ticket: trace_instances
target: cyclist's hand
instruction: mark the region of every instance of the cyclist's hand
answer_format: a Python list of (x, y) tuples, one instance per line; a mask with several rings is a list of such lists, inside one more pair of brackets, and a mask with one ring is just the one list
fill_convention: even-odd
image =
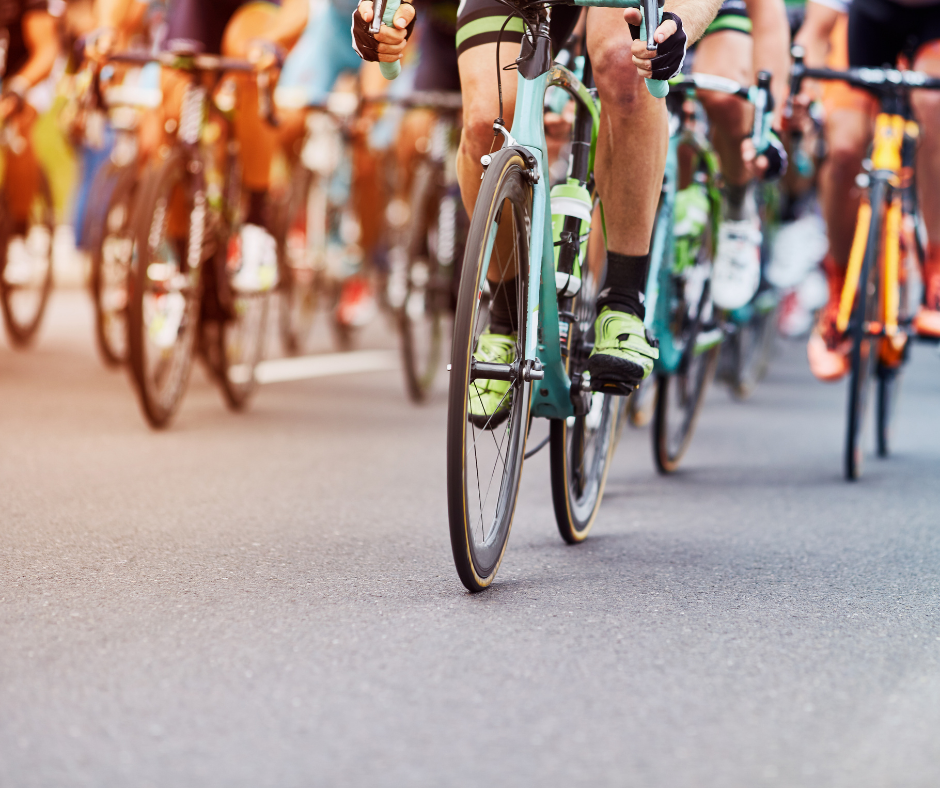
[(112, 28), (108, 27), (104, 27), (96, 30), (86, 36), (85, 41), (85, 57), (98, 64), (103, 64), (114, 51), (117, 41), (117, 32)]
[(688, 41), (680, 18), (672, 12), (663, 12), (663, 20), (653, 36), (658, 46), (656, 50), (647, 50), (645, 40), (640, 40), (640, 27), (642, 16), (639, 9), (631, 8), (624, 11), (624, 18), (630, 27), (633, 39), (632, 50), (633, 62), (640, 76), (644, 78), (662, 80), (670, 79), (680, 74), (685, 57)]
[(400, 60), (408, 39), (414, 29), (415, 17), (414, 7), (409, 2), (402, 2), (395, 15), (392, 28), (383, 24), (379, 33), (374, 36), (369, 32), (369, 25), (373, 18), (373, 4), (371, 0), (363, 0), (353, 14), (353, 48), (362, 59), (371, 62), (394, 62)]
[(750, 176), (769, 181), (777, 180), (786, 174), (788, 163), (788, 157), (785, 148), (776, 132), (771, 132), (768, 136), (768, 145), (764, 152), (758, 153), (752, 139), (748, 137), (742, 143), (742, 157)]
[(804, 91), (793, 97), (791, 104), (792, 111), (790, 117), (785, 119), (786, 126), (784, 127), (789, 131), (797, 131), (806, 133), (812, 128), (812, 120), (810, 116), (810, 108), (815, 99), (809, 92)]

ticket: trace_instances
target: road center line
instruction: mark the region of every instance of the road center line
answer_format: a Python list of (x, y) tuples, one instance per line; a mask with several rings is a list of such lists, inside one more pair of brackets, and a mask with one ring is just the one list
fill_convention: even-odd
[(262, 362), (257, 366), (255, 373), (257, 381), (262, 384), (302, 380), (330, 376), (367, 372), (392, 370), (398, 367), (398, 355), (396, 351), (378, 350), (359, 351), (270, 360)]

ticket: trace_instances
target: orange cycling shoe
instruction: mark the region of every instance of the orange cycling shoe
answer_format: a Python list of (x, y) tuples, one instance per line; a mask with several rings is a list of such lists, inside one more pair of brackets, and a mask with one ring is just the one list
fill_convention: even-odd
[(849, 369), (848, 353), (851, 345), (838, 330), (836, 325), (840, 301), (845, 279), (845, 270), (836, 264), (828, 254), (822, 264), (829, 287), (829, 301), (820, 311), (808, 342), (807, 353), (811, 371), (816, 378), (825, 382), (832, 382), (840, 379), (846, 375)]
[(924, 304), (918, 312), (913, 322), (913, 326), (916, 332), (923, 336), (940, 338), (940, 249), (931, 246), (928, 250), (928, 254), (922, 271), (924, 286)]

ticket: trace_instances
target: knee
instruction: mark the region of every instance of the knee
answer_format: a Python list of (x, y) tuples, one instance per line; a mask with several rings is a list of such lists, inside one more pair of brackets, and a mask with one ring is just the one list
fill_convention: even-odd
[[(478, 161), (481, 156), (489, 152), (493, 145), (494, 130), (493, 123), (498, 114), (498, 107), (490, 106), (486, 104), (470, 104), (464, 108), (463, 128), (461, 139), (461, 149), (463, 154), (471, 157)], [(508, 124), (509, 120), (504, 118)]]
[(626, 115), (632, 115), (644, 98), (644, 82), (640, 79), (632, 60), (629, 42), (617, 39), (603, 42), (591, 54), (595, 80), (605, 113), (614, 113)]
[(850, 133), (841, 133), (837, 129), (828, 135), (827, 156), (835, 178), (853, 178), (858, 174), (866, 150), (867, 144), (865, 139)]

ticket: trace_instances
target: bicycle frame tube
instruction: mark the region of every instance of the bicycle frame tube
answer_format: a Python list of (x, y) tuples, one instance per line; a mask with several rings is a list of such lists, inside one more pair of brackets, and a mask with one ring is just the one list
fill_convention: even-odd
[(561, 87), (590, 112), (592, 118), (591, 163), (593, 167), (600, 112), (599, 104), (590, 92), (572, 72), (560, 65), (552, 65), (545, 51), (540, 52), (538, 48), (551, 46), (547, 38), (538, 38), (531, 59), (537, 63), (540, 57), (547, 58), (548, 67), (538, 75), (526, 75), (527, 69), (519, 68), (518, 88), (510, 143), (525, 147), (539, 162), (539, 176), (533, 187), (532, 227), (542, 231), (532, 233), (529, 254), (529, 271), (525, 360), (540, 360), (545, 378), (534, 382), (532, 416), (552, 418), (566, 418), (574, 414), (570, 393), (571, 384), (561, 354), (558, 302), (555, 285), (550, 196), (547, 183), (548, 163), (544, 126), (544, 111), (545, 91), (551, 86)]

